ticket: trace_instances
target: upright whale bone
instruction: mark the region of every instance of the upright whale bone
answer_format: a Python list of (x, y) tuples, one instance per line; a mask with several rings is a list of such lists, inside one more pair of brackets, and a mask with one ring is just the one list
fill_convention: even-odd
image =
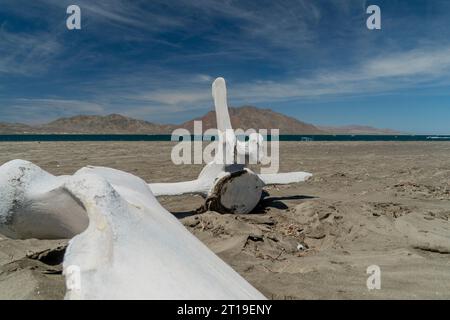
[(306, 172), (298, 172), (263, 174), (256, 174), (237, 161), (238, 156), (247, 156), (254, 160), (260, 161), (264, 155), (261, 147), (264, 137), (255, 133), (250, 135), (250, 142), (246, 143), (237, 139), (235, 132), (232, 127), (228, 109), (226, 84), (224, 78), (217, 78), (212, 85), (212, 95), (214, 100), (218, 133), (219, 152), (215, 156), (214, 160), (205, 166), (196, 180), (172, 183), (153, 183), (149, 185), (155, 196), (169, 195), (198, 194), (206, 198), (205, 208), (215, 210), (222, 213), (234, 213), (243, 214), (250, 213), (257, 205), (261, 199), (264, 186), (296, 183), (305, 181), (313, 175)]
[(67, 284), (66, 299), (266, 299), (260, 293), (198, 240), (171, 214), (161, 206), (146, 183), (138, 177), (114, 169), (99, 167), (89, 167), (81, 169), (72, 176), (55, 177), (29, 162), (15, 160), (0, 166), (0, 233), (12, 238), (21, 239), (34, 238), (43, 239), (72, 238), (64, 256), (63, 269)]

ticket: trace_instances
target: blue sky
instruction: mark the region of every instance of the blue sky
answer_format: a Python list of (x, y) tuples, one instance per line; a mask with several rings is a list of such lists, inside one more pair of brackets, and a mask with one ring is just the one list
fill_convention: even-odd
[[(223, 76), (227, 80), (230, 104), (235, 107), (247, 104), (270, 109), (319, 125), (363, 124), (415, 133), (450, 134), (450, 0), (316, 0), (278, 1), (180, 0), (167, 1), (151, 0), (97, 0), (2, 0), (0, 4), (0, 121), (14, 122), (41, 123), (63, 116), (118, 113), (155, 122), (179, 123), (200, 115), (212, 109), (210, 86), (214, 77)], [(66, 27), (66, 7), (71, 4), (79, 5), (82, 12), (82, 31), (69, 31)], [(366, 27), (366, 7), (372, 4), (380, 5), (382, 15), (382, 30), (369, 31)]]

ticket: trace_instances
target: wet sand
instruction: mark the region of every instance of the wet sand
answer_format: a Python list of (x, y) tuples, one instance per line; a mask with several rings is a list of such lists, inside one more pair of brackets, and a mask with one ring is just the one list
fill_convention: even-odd
[[(213, 212), (195, 214), (195, 210), (203, 204), (202, 198), (197, 196), (160, 197), (161, 203), (178, 218), (196, 236), (269, 298), (278, 299), (450, 299), (450, 142), (282, 142), (280, 153), (280, 171), (309, 171), (315, 176), (306, 183), (267, 188), (268, 195), (254, 213), (247, 215), (223, 215)], [(53, 174), (72, 174), (85, 165), (107, 166), (130, 172), (150, 182), (182, 181), (195, 178), (201, 169), (200, 165), (176, 166), (171, 163), (170, 154), (173, 144), (166, 142), (121, 142), (31, 143), (0, 143), (0, 164), (13, 159), (22, 159), (31, 161)], [(65, 241), (13, 240), (0, 237), (0, 298), (29, 299), (58, 299), (64, 296), (64, 281), (61, 274), (61, 263)], [(366, 268), (371, 265), (378, 265), (381, 270), (381, 290), (368, 290)]]

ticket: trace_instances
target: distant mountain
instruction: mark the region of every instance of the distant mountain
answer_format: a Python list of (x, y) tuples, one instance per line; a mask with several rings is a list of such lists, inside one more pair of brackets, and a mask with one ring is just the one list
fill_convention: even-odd
[[(245, 106), (238, 108), (229, 108), (230, 118), (233, 128), (239, 128), (245, 130), (250, 128), (259, 129), (280, 129), (280, 134), (327, 134), (313, 125), (312, 125), (273, 111), (269, 109), (262, 109), (251, 106)], [(215, 111), (209, 111), (205, 116), (186, 122), (180, 126), (193, 132), (193, 125), (194, 121), (202, 121), (203, 131), (212, 128), (216, 128), (216, 115)]]
[(90, 116), (82, 115), (69, 118), (61, 118), (37, 128), (49, 133), (81, 133), (86, 134), (90, 133), (117, 134), (147, 134), (170, 133), (172, 130), (173, 126), (167, 125), (156, 124), (142, 120), (139, 120), (127, 117), (117, 114), (113, 114), (105, 116)]
[[(159, 124), (127, 117), (117, 114), (113, 114), (105, 116), (89, 115), (81, 115), (68, 118), (61, 118), (46, 124), (35, 126), (17, 123), (0, 123), (0, 134), (169, 134), (177, 128), (184, 128), (193, 133), (193, 124), (195, 120), (202, 121), (203, 131), (212, 128), (216, 128), (216, 118), (215, 111), (210, 111), (202, 117), (186, 122), (180, 125)], [(259, 129), (280, 129), (280, 134), (385, 134), (401, 134), (398, 132), (387, 129), (379, 129), (371, 127), (355, 125), (343, 127), (319, 127), (312, 125), (273, 111), (269, 109), (262, 109), (251, 106), (245, 106), (240, 108), (230, 108), (229, 111), (232, 124), (234, 128), (238, 128), (246, 130), (250, 128)]]
[(170, 134), (173, 130), (174, 126), (156, 124), (141, 120), (131, 118), (116, 114), (106, 115), (108, 116), (83, 115), (66, 118), (61, 118), (46, 124), (35, 126), (19, 124), (0, 123), (0, 134), (156, 134), (165, 133)]
[(335, 134), (340, 135), (338, 134), (347, 135), (349, 134), (354, 135), (399, 135), (404, 133), (397, 131), (389, 129), (383, 129), (375, 128), (370, 126), (354, 125), (349, 125), (347, 126), (335, 127), (323, 126), (319, 126), (320, 129), (327, 132), (331, 134)]
[(24, 124), (14, 123), (0, 123), (0, 134), (20, 134), (32, 132), (36, 132), (34, 127), (29, 126)]

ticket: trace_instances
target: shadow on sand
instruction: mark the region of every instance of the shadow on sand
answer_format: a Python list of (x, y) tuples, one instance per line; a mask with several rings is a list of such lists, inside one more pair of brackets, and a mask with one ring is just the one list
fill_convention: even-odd
[[(314, 199), (318, 197), (301, 195), (271, 197), (267, 192), (263, 191), (262, 199), (256, 207), (250, 214), (262, 214), (266, 213), (268, 209), (273, 208), (281, 210), (286, 210), (290, 207), (282, 201), (299, 200), (303, 200)], [(199, 210), (193, 210), (189, 211), (185, 211), (171, 212), (176, 218), (181, 219), (195, 215), (199, 214)]]

